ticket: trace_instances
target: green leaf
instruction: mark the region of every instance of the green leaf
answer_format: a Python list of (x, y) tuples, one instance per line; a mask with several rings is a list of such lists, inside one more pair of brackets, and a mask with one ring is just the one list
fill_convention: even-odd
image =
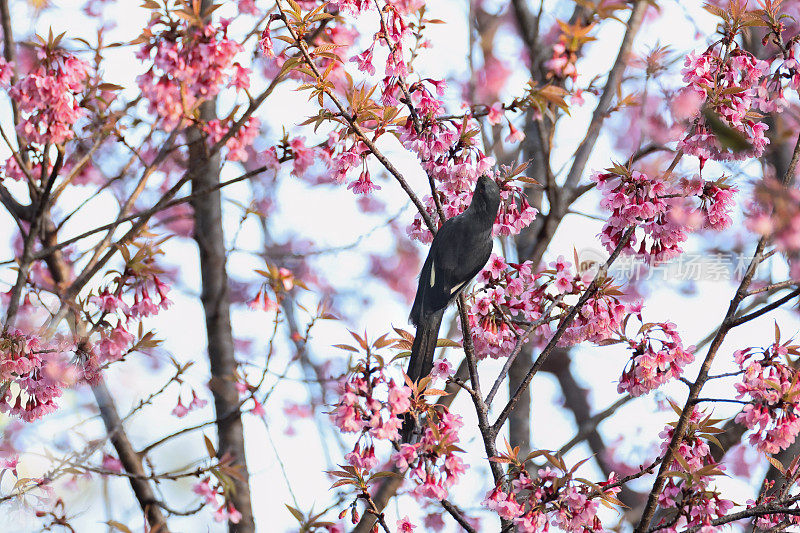
[(723, 148), (736, 153), (752, 149), (752, 146), (743, 133), (733, 128), (725, 121), (720, 118), (719, 115), (708, 107), (704, 107), (702, 112), (709, 130), (714, 134), (717, 140)]

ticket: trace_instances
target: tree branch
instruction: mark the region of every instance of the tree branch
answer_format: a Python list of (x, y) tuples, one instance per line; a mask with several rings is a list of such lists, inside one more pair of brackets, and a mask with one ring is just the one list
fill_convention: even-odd
[(160, 533), (169, 531), (166, 521), (159, 507), (154, 493), (148, 481), (148, 477), (143, 468), (141, 457), (134, 449), (123, 429), (123, 423), (118, 414), (112, 397), (104, 382), (100, 377), (100, 382), (92, 388), (103, 421), (112, 444), (125, 470), (130, 474), (129, 481), (135, 495), (145, 514), (150, 529), (156, 529)]

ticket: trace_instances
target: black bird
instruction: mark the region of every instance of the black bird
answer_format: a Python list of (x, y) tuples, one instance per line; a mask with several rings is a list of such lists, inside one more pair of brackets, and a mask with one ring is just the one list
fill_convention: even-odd
[(492, 230), (501, 199), (499, 185), (489, 176), (481, 176), (477, 181), (471, 204), (464, 212), (444, 222), (436, 234), (420, 274), (417, 292), (410, 314), (410, 321), (417, 329), (411, 352), (407, 373), (413, 383), (428, 375), (433, 367), (433, 358), (443, 314), (448, 304), (456, 298), (458, 294), (483, 268), (491, 255), (492, 247)]

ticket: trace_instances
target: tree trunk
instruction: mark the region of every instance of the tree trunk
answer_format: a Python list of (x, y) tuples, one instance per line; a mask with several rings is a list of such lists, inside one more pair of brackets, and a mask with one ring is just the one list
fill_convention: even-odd
[[(192, 202), (194, 214), (194, 238), (198, 245), (202, 284), (201, 300), (205, 311), (209, 362), (211, 375), (210, 388), (213, 395), (217, 420), (218, 456), (229, 454), (242, 479), (234, 479), (235, 492), (230, 493), (230, 501), (243, 516), (238, 524), (229, 523), (229, 532), (234, 533), (249, 533), (255, 531), (250, 498), (249, 479), (246, 461), (242, 419), (238, 411), (239, 395), (235, 385), (234, 375), (237, 368), (230, 317), (229, 287), (226, 266), (226, 252), (222, 222), (221, 195), (219, 191), (197, 196)], [(192, 192), (209, 189), (219, 183), (220, 163), (218, 156), (207, 158), (207, 146), (199, 131), (195, 130), (190, 133), (190, 161), (198, 166), (192, 176)], [(209, 101), (201, 105), (201, 118), (205, 121), (215, 119), (215, 102)]]

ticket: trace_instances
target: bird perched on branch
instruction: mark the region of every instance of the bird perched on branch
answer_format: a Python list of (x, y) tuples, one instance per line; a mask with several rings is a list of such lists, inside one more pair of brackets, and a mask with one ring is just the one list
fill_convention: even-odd
[[(410, 381), (415, 382), (429, 374), (433, 366), (433, 358), (444, 310), (483, 268), (490, 257), (493, 245), (492, 230), (501, 199), (499, 185), (489, 176), (481, 176), (477, 181), (470, 205), (464, 212), (444, 222), (435, 235), (420, 274), (417, 292), (409, 317), (416, 330), (407, 371)], [(414, 421), (407, 417), (402, 430), (403, 442), (408, 442), (414, 429)]]
[[(499, 185), (489, 176), (483, 176), (478, 179), (470, 205), (464, 212), (444, 222), (436, 234), (420, 274), (417, 292), (410, 314), (410, 321), (417, 328), (413, 343), (407, 373), (413, 383), (428, 375), (432, 369), (434, 352), (443, 315), (446, 308), (475, 276), (482, 270), (489, 258), (492, 250), (492, 230), (501, 199)], [(404, 426), (404, 435), (408, 428)]]

